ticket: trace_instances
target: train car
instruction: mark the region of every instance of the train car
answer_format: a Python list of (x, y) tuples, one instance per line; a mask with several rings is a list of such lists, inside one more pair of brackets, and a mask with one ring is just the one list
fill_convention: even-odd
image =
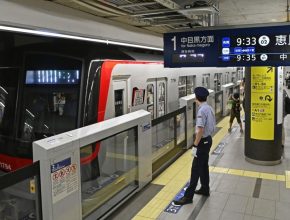
[[(124, 114), (141, 109), (148, 110), (152, 115), (152, 120), (178, 109), (178, 98), (193, 93), (193, 89), (197, 86), (204, 86), (218, 91), (220, 86), (226, 82), (226, 76), (237, 72), (236, 68), (196, 68), (170, 69), (164, 68), (162, 62), (137, 61), (116, 47), (75, 40), (38, 36), (9, 32), (1, 32), (0, 71), (0, 169), (6, 172), (15, 170), (32, 163), (32, 142), (37, 140)], [(99, 153), (99, 146), (94, 146), (90, 154), (82, 158), (82, 164), (92, 163)]]

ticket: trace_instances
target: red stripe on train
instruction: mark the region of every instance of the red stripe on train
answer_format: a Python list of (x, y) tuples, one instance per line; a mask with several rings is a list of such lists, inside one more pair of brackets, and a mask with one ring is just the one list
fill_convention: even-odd
[[(153, 64), (151, 63), (159, 64), (163, 62), (150, 62), (146, 61), (142, 62), (137, 61), (104, 61), (102, 65), (101, 71), (100, 82), (99, 96), (98, 111), (97, 122), (99, 122), (104, 121), (106, 109), (106, 107), (108, 99), (108, 95), (111, 81), (112, 71), (114, 67), (118, 64)], [(89, 156), (81, 158), (81, 163), (84, 164), (88, 164), (98, 156), (100, 149), (100, 143), (97, 143), (95, 147), (96, 147), (94, 152)]]
[[(100, 82), (99, 97), (98, 108), (97, 112), (98, 112), (97, 118), (97, 122), (100, 122), (104, 120), (108, 95), (109, 90), (112, 71), (116, 64), (120, 63), (118, 62), (108, 62), (104, 61), (102, 65), (100, 77)], [(89, 163), (96, 158), (99, 153), (100, 149), (100, 143), (97, 143), (95, 147), (95, 151), (89, 156), (81, 158), (81, 163), (83, 164), (87, 164)]]
[(12, 157), (7, 155), (0, 154), (0, 169), (8, 172), (16, 170), (32, 164), (33, 163), (32, 159), (28, 159), (16, 157)]

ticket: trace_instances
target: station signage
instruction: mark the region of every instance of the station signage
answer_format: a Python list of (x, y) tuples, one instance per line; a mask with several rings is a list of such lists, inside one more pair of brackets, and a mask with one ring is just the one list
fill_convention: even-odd
[(200, 31), (196, 30), (181, 32), (168, 33), (164, 34), (164, 63), (165, 67), (210, 67), (243, 66), (290, 66), (290, 24), (286, 23), (285, 25), (260, 27), (250, 27), (226, 29), (222, 29), (204, 30)]
[(275, 67), (251, 67), (251, 122), (250, 120), (251, 126), (251, 138), (258, 140), (274, 140), (275, 101)]

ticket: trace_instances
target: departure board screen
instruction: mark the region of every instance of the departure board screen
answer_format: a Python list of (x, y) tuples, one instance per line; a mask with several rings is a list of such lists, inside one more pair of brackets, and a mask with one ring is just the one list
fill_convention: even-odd
[(164, 34), (164, 62), (166, 67), (203, 67), (212, 66), (216, 67), (235, 66), (263, 66), (267, 65), (272, 66), (290, 66), (290, 24), (282, 25), (280, 26), (254, 27), (226, 29), (218, 29), (199, 31), (191, 31), (171, 33)]
[(221, 42), (219, 49), (221, 56), (219, 59), (219, 62), (228, 62), (231, 64), (237, 65), (240, 63), (248, 63), (250, 64), (259, 62), (267, 65), (267, 62), (276, 63), (281, 66), (281, 62), (290, 62), (290, 30), (288, 34), (283, 33), (278, 35), (273, 34), (253, 35), (244, 35), (228, 37), (222, 37)]
[(78, 70), (27, 70), (26, 73), (26, 79), (25, 83), (28, 84), (34, 85), (39, 84), (79, 84), (80, 78), (80, 71)]

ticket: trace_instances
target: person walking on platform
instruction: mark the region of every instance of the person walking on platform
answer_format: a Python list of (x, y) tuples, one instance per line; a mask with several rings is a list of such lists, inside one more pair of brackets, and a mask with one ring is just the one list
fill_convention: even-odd
[(231, 132), (232, 128), (233, 121), (236, 117), (238, 123), (240, 127), (240, 132), (243, 133), (243, 128), (242, 126), (240, 113), (241, 109), (240, 104), (239, 93), (234, 93), (230, 98), (231, 105), (230, 114), (230, 119), (228, 132)]
[[(184, 196), (178, 200), (173, 201), (177, 205), (183, 205), (191, 203), (193, 198), (194, 194), (200, 194), (206, 196), (210, 196), (209, 179), (209, 165), (208, 167), (209, 154), (212, 143), (212, 134), (214, 133), (216, 124), (215, 115), (212, 107), (208, 105), (206, 101), (209, 94), (208, 90), (203, 87), (197, 87), (194, 91), (196, 97), (196, 101), (198, 108), (196, 123), (195, 140), (193, 146), (193, 157), (191, 172), (191, 177), (189, 185), (185, 192)], [(201, 187), (199, 190), (195, 190), (199, 179), (201, 183)]]

